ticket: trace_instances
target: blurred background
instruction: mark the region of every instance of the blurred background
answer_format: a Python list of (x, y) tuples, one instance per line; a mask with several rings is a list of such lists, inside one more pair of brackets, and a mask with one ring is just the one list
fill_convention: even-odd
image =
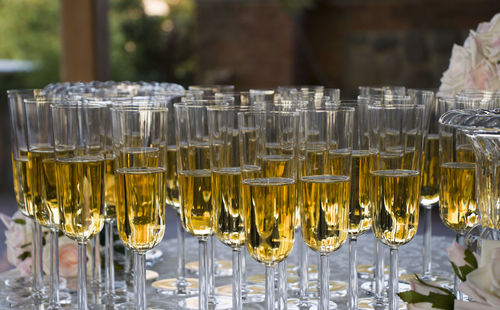
[(453, 43), (462, 44), (470, 29), (475, 29), (478, 23), (489, 20), (495, 13), (500, 12), (500, 1), (496, 0), (199, 0), (1, 0), (0, 6), (0, 172), (0, 211), (10, 215), (16, 210), (12, 184), (10, 157), (9, 123), (5, 90), (16, 88), (38, 88), (52, 82), (65, 81), (116, 80), (177, 82), (185, 86), (192, 84), (233, 84), (240, 90), (252, 88), (272, 88), (279, 85), (316, 84), (341, 88), (343, 98), (354, 98), (358, 85), (402, 85), (415, 88), (437, 88), (443, 71), (447, 68)]

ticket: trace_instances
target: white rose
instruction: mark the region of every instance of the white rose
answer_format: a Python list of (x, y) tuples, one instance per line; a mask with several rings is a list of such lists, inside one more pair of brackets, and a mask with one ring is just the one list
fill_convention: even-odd
[(498, 310), (499, 308), (491, 306), (486, 304), (474, 302), (468, 302), (459, 300), (455, 300), (454, 303), (454, 310)]
[[(78, 246), (77, 242), (63, 235), (64, 236), (59, 237), (59, 270), (60, 276), (69, 278), (77, 276), (78, 266)], [(46, 274), (49, 274), (50, 270), (50, 237), (48, 235), (46, 244), (43, 248), (43, 269)], [(91, 274), (91, 248), (90, 244), (87, 244), (87, 249), (86, 253), (87, 257), (87, 274)]]
[[(412, 279), (410, 283), (412, 290), (420, 294), (428, 296), (430, 292), (436, 293), (439, 294), (443, 294), (443, 292), (436, 288), (423, 285), (416, 280)], [(427, 302), (421, 302), (423, 303), (419, 303), (407, 304), (407, 309), (410, 310), (431, 309), (432, 309), (432, 304)]]
[[(5, 242), (7, 249), (7, 258), (9, 263), (14, 266), (17, 266), (23, 262), (20, 258), (21, 255), (26, 252), (32, 254), (32, 223), (30, 219), (25, 217), (18, 211), (10, 218), (4, 214), (0, 214), (0, 219), (6, 226), (5, 236), (6, 240)], [(25, 223), (16, 223), (16, 220), (21, 220)], [(29, 257), (28, 254), (25, 259)]]
[(481, 47), (483, 53), (485, 57), (489, 59), (490, 62), (496, 63), (500, 58), (500, 13), (497, 13), (492, 19), (489, 23), (483, 23), (478, 26), (476, 37), (476, 40)]
[(486, 90), (490, 84), (494, 85), (493, 80), (498, 79), (497, 68), (486, 59), (483, 58), (477, 65), (477, 66), (472, 69), (466, 74), (465, 83), (465, 88), (470, 89), (482, 90)]
[(459, 286), (459, 290), (471, 297), (479, 303), (485, 304), (496, 307), (500, 307), (500, 241), (488, 240), (482, 240), (482, 253), (479, 268), (469, 273), (465, 282), (461, 283)]
[(455, 44), (452, 50), (452, 54), (450, 60), (449, 68), (443, 73), (443, 77), (441, 79), (441, 85), (439, 91), (441, 93), (449, 93), (453, 94), (457, 93), (464, 88), (465, 83), (464, 78), (466, 72), (470, 66), (470, 54), (466, 49), (461, 46)]

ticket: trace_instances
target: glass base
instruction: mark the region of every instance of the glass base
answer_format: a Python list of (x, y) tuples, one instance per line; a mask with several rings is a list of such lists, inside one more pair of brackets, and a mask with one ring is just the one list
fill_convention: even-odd
[[(246, 285), (246, 289), (242, 291), (242, 299), (243, 303), (256, 303), (263, 302), (265, 298), (265, 286), (256, 284)], [(223, 296), (228, 296), (232, 298), (232, 284), (216, 287), (216, 294)]]
[[(386, 298), (383, 299), (385, 300), (379, 301), (375, 301), (377, 300), (373, 297), (369, 297), (365, 298), (359, 298), (358, 303), (358, 309), (362, 310), (363, 309), (367, 309), (384, 310), (388, 308), (388, 301), (390, 301)], [(399, 304), (398, 309), (406, 309), (406, 304), (400, 300)]]
[(190, 296), (198, 294), (199, 290), (198, 283), (198, 279), (194, 278), (186, 278), (186, 286), (182, 287), (178, 287), (178, 278), (167, 278), (169, 279), (164, 279), (153, 282), (152, 285), (157, 291), (158, 293), (163, 295), (181, 297)]
[[(358, 278), (366, 280), (371, 280), (372, 278), (373, 280), (375, 267), (373, 265), (367, 264), (361, 264), (357, 266)], [(389, 265), (385, 265), (384, 270), (385, 279), (387, 280), (389, 277)], [(404, 268), (400, 267), (399, 268), (399, 274), (405, 274), (406, 270)]]
[[(287, 309), (292, 310), (314, 310), (319, 309), (318, 303), (318, 299), (316, 298), (312, 298), (305, 301), (301, 301), (297, 298), (290, 298), (288, 299), (287, 300)], [(332, 310), (337, 309), (337, 304), (332, 301), (329, 301), (329, 305), (328, 309)]]
[[(374, 295), (373, 281), (368, 281), (361, 284), (360, 287), (363, 290), (367, 293), (371, 295)], [(398, 287), (399, 287), (399, 292), (403, 292), (406, 291), (411, 290), (411, 286), (410, 286), (409, 282), (400, 279)], [(389, 285), (388, 281), (384, 282), (384, 288), (383, 293), (384, 291), (384, 296), (386, 296)]]
[[(227, 310), (232, 309), (232, 299), (231, 297), (216, 295), (216, 304), (210, 304), (209, 302), (209, 309), (212, 310)], [(195, 310), (199, 309), (199, 298), (197, 297), (191, 297), (186, 299), (179, 302), (179, 307), (182, 309), (191, 310)]]
[(6, 287), (9, 289), (20, 289), (25, 288), (31, 286), (33, 282), (33, 278), (23, 277), (14, 277), (12, 278), (6, 279), (4, 282)]
[[(229, 260), (216, 260), (215, 263), (215, 276), (217, 277), (221, 277), (232, 276), (232, 262)], [(196, 275), (198, 275), (199, 265), (198, 266), (199, 261), (193, 261), (186, 263), (186, 270)]]
[[(450, 273), (449, 275), (437, 273), (434, 273), (429, 276), (425, 277), (420, 274), (417, 274), (422, 280), (430, 283), (431, 284), (447, 288), (452, 287), (453, 287), (453, 277)], [(416, 278), (414, 274), (404, 274), (406, 275), (401, 275), (399, 281), (405, 283), (410, 283), (409, 281)]]
[[(347, 294), (348, 287), (348, 283), (343, 281), (339, 281), (331, 280), (329, 281), (330, 299), (345, 297)], [(318, 288), (317, 290), (318, 282), (316, 281), (311, 281), (310, 280), (308, 289), (310, 296), (315, 297), (313, 298), (318, 298)]]

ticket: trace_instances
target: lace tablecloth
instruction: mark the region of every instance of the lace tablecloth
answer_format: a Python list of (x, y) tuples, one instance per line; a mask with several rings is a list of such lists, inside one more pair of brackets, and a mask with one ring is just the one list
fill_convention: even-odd
[[(162, 257), (149, 264), (148, 268), (159, 273), (158, 279), (171, 278), (176, 276), (177, 248), (175, 239), (165, 239), (157, 248), (163, 252)], [(422, 273), (422, 235), (417, 235), (411, 242), (400, 248), (399, 253), (400, 267), (404, 268), (407, 273)], [(449, 237), (434, 236), (432, 240), (432, 252), (433, 270), (439, 272), (441, 276), (452, 279), (452, 270), (446, 254), (445, 247), (449, 246), (453, 239)], [(348, 281), (348, 248), (346, 244), (330, 256), (330, 280)], [(152, 287), (152, 281), (148, 281), (147, 285), (148, 295), (148, 306), (165, 309), (177, 309), (180, 298), (165, 296)], [(372, 233), (368, 233), (358, 238), (358, 264), (373, 264), (375, 255), (375, 239)], [(186, 262), (197, 261), (198, 257), (198, 240), (189, 236), (186, 240)], [(264, 274), (264, 266), (256, 262), (247, 255), (247, 274), (252, 279), (264, 279), (254, 275)], [(231, 260), (231, 249), (218, 242), (216, 246), (216, 259), (221, 260)], [(5, 287), (4, 281), (0, 281), (0, 305), (3, 309), (9, 308), (5, 298), (12, 291)], [(345, 309), (347, 301), (345, 296), (338, 297), (332, 296), (332, 300), (338, 305), (338, 309)], [(231, 284), (231, 275), (216, 278), (216, 286)], [(291, 265), (296, 265), (298, 260), (297, 245), (286, 262)], [(317, 264), (317, 254), (308, 249), (310, 264)], [(263, 305), (258, 303), (244, 305), (244, 309), (264, 309)], [(295, 287), (295, 278), (292, 270), (289, 281), (289, 287)], [(4, 279), (15, 276), (15, 272), (11, 271), (3, 274)], [(68, 280), (68, 287), (75, 286), (74, 280)], [(117, 280), (123, 276), (123, 272), (117, 272)], [(386, 254), (386, 265), (389, 261), (387, 249)], [(360, 291), (361, 296), (366, 295), (361, 289)], [(187, 276), (197, 277), (194, 273)], [(360, 284), (367, 280), (360, 279)]]

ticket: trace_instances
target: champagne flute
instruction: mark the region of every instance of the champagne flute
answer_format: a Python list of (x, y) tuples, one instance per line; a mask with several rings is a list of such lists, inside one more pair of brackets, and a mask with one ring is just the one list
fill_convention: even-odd
[(265, 310), (275, 309), (274, 286), (274, 272), (275, 266), (289, 255), (293, 248), (296, 217), (297, 156), (296, 152), (297, 142), (298, 112), (261, 111), (259, 112), (246, 112), (240, 113), (238, 122), (240, 138), (240, 161), (242, 185), (241, 201), (244, 213), (244, 227), (247, 240), (247, 249), (252, 258), (266, 266), (266, 283)]
[[(199, 309), (208, 309), (210, 288), (209, 284), (213, 270), (207, 267), (208, 262), (207, 241), (214, 232), (213, 206), (212, 206), (209, 138), (207, 114), (207, 106), (228, 102), (225, 98), (219, 99), (198, 99), (185, 98), (183, 103), (173, 104), (176, 112), (177, 171), (179, 183), (180, 211), (183, 227), (190, 233), (198, 238), (199, 242), (199, 296), (186, 299), (180, 303), (181, 307), (192, 308), (197, 304)], [(220, 296), (217, 307), (230, 307), (230, 300), (229, 305), (224, 303)]]
[(238, 121), (237, 114), (244, 111), (248, 111), (249, 107), (241, 106), (212, 106), (207, 108), (208, 112), (208, 120), (210, 151), (210, 160), (212, 184), (212, 203), (214, 214), (215, 234), (220, 241), (233, 249), (232, 266), (233, 275), (232, 288), (232, 310), (242, 310), (242, 276), (241, 272), (242, 258), (241, 248), (245, 245), (246, 240), (244, 232), (243, 219), (243, 211), (240, 204), (241, 186), (241, 175), (239, 145)]
[(349, 107), (337, 107), (339, 108), (325, 110), (319, 109), (308, 109), (300, 110), (301, 123), (304, 127), (302, 133), (299, 150), (299, 197), (301, 209), (301, 226), (304, 242), (313, 250), (320, 253), (320, 265), (319, 272), (321, 280), (319, 290), (319, 309), (329, 309), (329, 279), (328, 254), (337, 250), (346, 240), (348, 233), (349, 208), (350, 200), (349, 196), (351, 183), (351, 161), (353, 138), (353, 124), (354, 109)]
[(351, 185), (349, 211), (349, 222), (348, 226), (349, 238), (348, 248), (349, 254), (349, 280), (348, 303), (348, 309), (353, 310), (358, 310), (358, 286), (357, 263), (357, 238), (369, 230), (372, 224), (371, 215), (371, 208), (369, 196), (369, 181), (370, 177), (369, 164), (368, 117), (368, 102), (362, 99), (355, 101), (339, 101), (340, 106), (354, 108), (352, 135), (353, 135)]
[(164, 107), (148, 105), (131, 105), (129, 106), (115, 106), (111, 109), (113, 128), (113, 147), (116, 160), (117, 190), (116, 214), (119, 237), (124, 244), (135, 253), (134, 259), (135, 267), (134, 273), (135, 281), (135, 305), (137, 309), (146, 310), (146, 300), (145, 253), (159, 244), (163, 238), (165, 230), (165, 206), (167, 151), (167, 133), (168, 109)]
[[(102, 230), (104, 219), (104, 200), (105, 154), (105, 132), (104, 119), (106, 106), (98, 103), (85, 103), (78, 100), (70, 99), (63, 103), (55, 103), (51, 105), (54, 135), (57, 199), (60, 215), (60, 228), (64, 234), (78, 243), (78, 274), (77, 305), (79, 310), (88, 309), (87, 296), (87, 260), (86, 256), (87, 242)], [(98, 307), (94, 304), (91, 308)]]
[[(28, 177), (28, 148), (26, 118), (25, 114), (24, 99), (33, 98), (36, 93), (40, 90), (26, 89), (24, 90), (7, 90), (11, 125), (11, 139), (12, 161), (14, 188), (18, 210), (26, 217), (32, 219), (34, 216), (31, 204), (27, 202), (26, 195), (28, 195), (30, 188)], [(10, 278), (5, 281), (6, 286), (16, 289), (14, 293), (7, 296), (7, 301), (12, 305), (18, 305), (30, 303), (34, 301), (27, 286), (29, 282), (26, 278), (22, 277)], [(33, 265), (32, 291), (36, 292), (42, 283), (37, 282), (38, 276), (38, 271), (42, 270), (37, 264)], [(33, 252), (36, 252), (35, 236), (33, 236)], [(36, 229), (32, 228), (34, 234)], [(35, 264), (37, 260), (33, 259)]]
[(371, 178), (370, 197), (372, 209), (372, 228), (377, 239), (390, 247), (389, 302), (389, 310), (395, 310), (399, 308), (398, 295), (398, 248), (411, 240), (417, 232), (418, 224), (420, 193), (420, 169), (422, 153), (423, 118), (424, 106), (410, 104), (410, 97), (405, 97), (397, 104), (370, 105), (368, 109), (370, 117), (370, 151), (371, 161), (370, 172)]
[(59, 291), (59, 250), (58, 252), (59, 228), (61, 215), (57, 198), (56, 179), (56, 167), (54, 151), (53, 129), (52, 125), (50, 105), (53, 103), (45, 96), (39, 95), (34, 98), (25, 100), (25, 108), (27, 129), (28, 147), (28, 165), (29, 177), (31, 180), (31, 197), (34, 215), (37, 222), (50, 230), (50, 268), (49, 272), (50, 280), (49, 302), (48, 309), (60, 309), (60, 303), (70, 303), (71, 297), (67, 294), (61, 294)]
[[(466, 131), (458, 124), (454, 122), (454, 115), (451, 111), (442, 115), (439, 120), (439, 153), (440, 175), (440, 189), (439, 193), (440, 205), (440, 215), (443, 222), (446, 226), (456, 232), (456, 241), (461, 244), (464, 244), (464, 236), (466, 232), (477, 224), (479, 219), (479, 215), (476, 192), (476, 162), (472, 146), (470, 142), (467, 138)], [(454, 283), (454, 290), (458, 293), (458, 298), (462, 299), (462, 295), (457, 291), (458, 279), (455, 274)], [(453, 100), (449, 100), (442, 99), (442, 103), (453, 106), (457, 103)]]
[[(219, 94), (229, 94), (234, 93), (235, 89), (234, 85), (209, 84), (207, 85), (192, 85), (188, 87), (188, 92), (196, 92), (194, 96), (190, 99), (201, 100), (215, 100), (215, 102), (219, 102), (224, 99)], [(208, 239), (209, 254), (207, 262), (208, 274), (208, 298), (209, 304), (214, 305), (218, 303), (216, 299), (215, 292), (215, 280), (217, 272), (217, 263), (215, 257), (215, 235), (212, 233)], [(220, 304), (219, 308), (224, 305)]]
[(172, 91), (162, 92), (156, 96), (168, 108), (167, 153), (166, 180), (166, 204), (172, 207), (180, 217), (177, 223), (177, 279), (167, 279), (167, 281), (174, 284), (170, 288), (161, 290), (168, 295), (179, 296), (189, 296), (197, 293), (198, 280), (194, 278), (186, 278), (185, 253), (185, 233), (180, 216), (180, 209), (179, 190), (177, 168), (177, 152), (175, 130), (175, 114), (174, 103), (180, 103), (183, 98), (187, 97), (192, 98), (197, 95), (201, 95), (201, 91)]

